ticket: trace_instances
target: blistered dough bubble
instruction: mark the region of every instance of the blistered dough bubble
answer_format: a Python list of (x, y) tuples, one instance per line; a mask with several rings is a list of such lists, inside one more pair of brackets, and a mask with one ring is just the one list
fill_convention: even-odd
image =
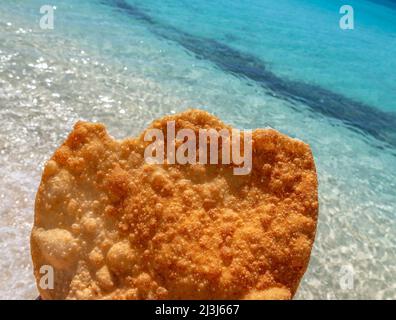
[(129, 245), (128, 241), (124, 241), (115, 244), (111, 247), (107, 254), (107, 259), (109, 267), (113, 272), (118, 273), (125, 273), (132, 270), (136, 261), (136, 255)]
[(71, 266), (75, 261), (77, 257), (78, 249), (78, 245), (71, 233), (66, 230), (62, 229), (53, 229), (47, 230), (37, 229), (33, 231), (32, 236), (33, 241), (35, 241), (38, 246), (41, 253), (44, 257), (48, 265), (61, 269), (65, 269)]

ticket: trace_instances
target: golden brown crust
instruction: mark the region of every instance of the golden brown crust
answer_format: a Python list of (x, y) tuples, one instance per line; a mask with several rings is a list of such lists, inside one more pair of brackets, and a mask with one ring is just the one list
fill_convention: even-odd
[[(144, 150), (148, 143), (143, 140), (144, 132), (139, 138), (117, 141), (112, 139), (101, 124), (78, 122), (65, 142), (46, 165), (36, 199), (35, 220), (31, 238), (31, 248), (35, 274), (38, 284), (41, 276), (39, 270), (42, 265), (53, 265), (55, 278), (55, 289), (38, 289), (43, 299), (288, 299), (292, 298), (307, 267), (315, 234), (318, 208), (317, 195), (317, 180), (313, 158), (309, 146), (270, 129), (253, 131), (253, 168), (249, 175), (233, 176), (232, 165), (150, 165), (144, 162)], [(176, 129), (187, 128), (197, 131), (201, 128), (232, 129), (205, 111), (189, 110), (181, 114), (168, 116), (154, 122), (150, 127), (165, 130), (167, 121), (176, 121)]]

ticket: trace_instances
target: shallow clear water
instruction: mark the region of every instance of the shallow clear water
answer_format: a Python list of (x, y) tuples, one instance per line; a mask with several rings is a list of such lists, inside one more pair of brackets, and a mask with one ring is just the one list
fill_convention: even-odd
[[(56, 1), (55, 30), (40, 30), (39, 25), (41, 1), (0, 1), (0, 255), (0, 298), (34, 298), (37, 293), (32, 275), (29, 248), (29, 236), (33, 217), (34, 197), (40, 179), (42, 166), (78, 119), (104, 122), (113, 136), (120, 138), (137, 134), (154, 118), (189, 107), (203, 108), (219, 116), (226, 122), (241, 128), (271, 127), (308, 142), (313, 149), (319, 177), (320, 215), (317, 236), (309, 268), (302, 282), (296, 298), (302, 299), (353, 298), (396, 298), (395, 182), (396, 178), (396, 134), (395, 130), (396, 92), (396, 9), (371, 1), (349, 1), (355, 8), (355, 31), (341, 31), (338, 27), (340, 1), (281, 0), (276, 2), (262, 1), (194, 1), (171, 0), (161, 1), (120, 0)], [(353, 289), (342, 287), (343, 269), (353, 267)]]

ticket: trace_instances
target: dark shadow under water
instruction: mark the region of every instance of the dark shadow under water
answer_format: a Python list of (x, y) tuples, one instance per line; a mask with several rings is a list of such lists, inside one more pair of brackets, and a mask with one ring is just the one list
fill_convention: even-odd
[(267, 69), (264, 62), (260, 59), (252, 55), (238, 51), (218, 41), (208, 38), (195, 36), (156, 20), (138, 8), (122, 0), (101, 0), (102, 3), (145, 23), (155, 35), (177, 43), (194, 54), (197, 58), (208, 60), (225, 72), (254, 81), (274, 96), (293, 102), (300, 102), (309, 107), (312, 111), (321, 113), (326, 116), (340, 120), (345, 123), (348, 127), (356, 129), (362, 133), (374, 137), (385, 146), (392, 147), (396, 147), (396, 114), (388, 113), (331, 91), (316, 85), (281, 78)]

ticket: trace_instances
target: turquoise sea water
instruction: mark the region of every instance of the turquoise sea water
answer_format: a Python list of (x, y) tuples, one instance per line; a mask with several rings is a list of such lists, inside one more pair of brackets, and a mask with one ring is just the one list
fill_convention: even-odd
[[(0, 298), (34, 298), (36, 292), (31, 271), (28, 240), (33, 216), (34, 198), (44, 162), (65, 137), (77, 119), (104, 122), (113, 136), (120, 138), (137, 134), (154, 118), (190, 107), (205, 109), (219, 116), (226, 122), (241, 128), (271, 127), (309, 143), (313, 149), (319, 177), (320, 216), (317, 237), (310, 264), (296, 298), (326, 299), (331, 298), (396, 298), (395, 184), (396, 171), (396, 4), (391, 1), (349, 1), (355, 12), (355, 30), (339, 29), (339, 9), (344, 1), (306, 0), (251, 1), (165, 0), (68, 0), (56, 1), (54, 30), (43, 30), (39, 27), (41, 0), (0, 0), (0, 177), (0, 254)], [(345, 270), (352, 270), (353, 289), (343, 286)]]

